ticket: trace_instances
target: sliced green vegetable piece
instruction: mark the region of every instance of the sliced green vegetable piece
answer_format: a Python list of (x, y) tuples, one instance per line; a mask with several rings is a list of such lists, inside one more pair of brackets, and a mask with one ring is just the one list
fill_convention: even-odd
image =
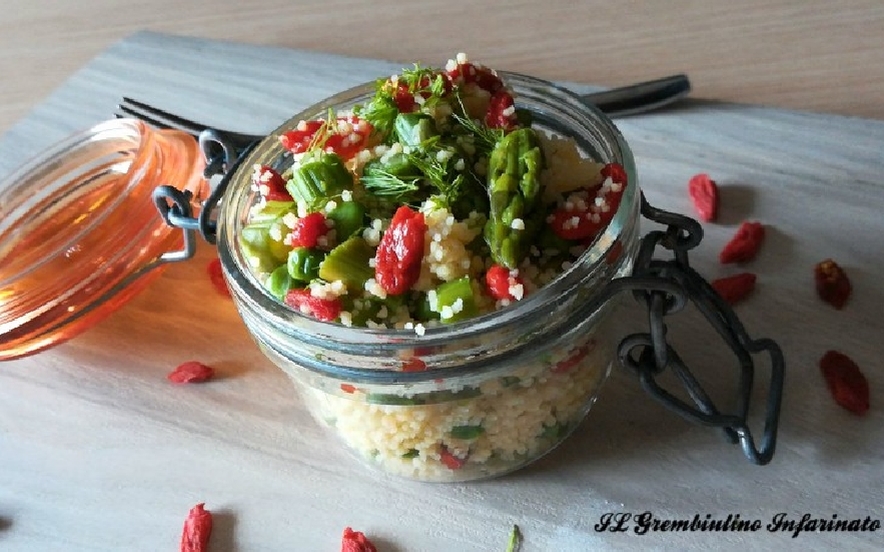
[(334, 221), (336, 235), (339, 242), (345, 241), (351, 237), (364, 227), (365, 210), (362, 205), (354, 201), (340, 202), (332, 211), (327, 214), (327, 218)]
[[(281, 241), (273, 239), (272, 232), (282, 237), (289, 231), (278, 221), (263, 221), (245, 226), (242, 230), (240, 244), (251, 265), (260, 272), (270, 272), (278, 265), (285, 262), (287, 257), (289, 248)], [(270, 229), (276, 227), (275, 232)]]
[(324, 152), (302, 161), (302, 163), (292, 174), (286, 185), (286, 189), (295, 200), (305, 202), (311, 210), (318, 208), (337, 196), (344, 190), (352, 187), (352, 176), (337, 154)]
[(393, 394), (370, 393), (366, 395), (366, 401), (371, 404), (398, 406), (409, 406), (423, 404), (418, 398), (411, 398)]
[(409, 302), (414, 312), (411, 313), (413, 318), (420, 321), (425, 322), (439, 319), (439, 313), (432, 310), (426, 293), (422, 292), (415, 292), (413, 295), (413, 300)]
[(394, 127), (399, 142), (406, 146), (414, 147), (418, 147), (428, 139), (437, 135), (434, 122), (430, 116), (420, 113), (400, 113), (396, 116)]
[(249, 221), (251, 223), (267, 222), (277, 220), (289, 212), (295, 211), (296, 207), (295, 203), (290, 201), (280, 201), (270, 200), (265, 202), (264, 206), (257, 212), (251, 213)]
[(436, 304), (431, 306), (432, 310), (439, 313), (441, 322), (450, 323), (466, 319), (476, 315), (477, 308), (469, 275), (444, 283), (436, 288)]
[(356, 291), (361, 290), (368, 279), (374, 277), (375, 271), (369, 264), (369, 260), (374, 256), (375, 251), (363, 238), (356, 236), (345, 241), (330, 251), (319, 267), (318, 276), (328, 282), (339, 280), (344, 283), (349, 291)]
[(281, 265), (272, 271), (265, 283), (265, 288), (275, 297), (282, 300), (290, 289), (297, 287), (295, 282), (289, 274), (287, 265)]
[(288, 256), (287, 263), (287, 273), (294, 280), (306, 283), (317, 277), (324, 257), (323, 252), (304, 247), (298, 247), (291, 250)]
[(559, 440), (564, 438), (572, 428), (571, 424), (564, 422), (554, 424), (544, 427), (541, 433), (541, 437), (545, 439)]
[(540, 173), (543, 166), (543, 158), (539, 140), (535, 132), (528, 127), (512, 131), (497, 144), (491, 154), (489, 161), (487, 183), (490, 205), (489, 219), (486, 224), (484, 233), (494, 261), (508, 268), (516, 268), (521, 261), (537, 227), (529, 223), (531, 215), (540, 202), (542, 188)]
[(451, 436), (456, 439), (471, 440), (476, 438), (483, 434), (486, 430), (480, 425), (464, 425), (460, 426), (454, 426), (450, 431)]
[(419, 457), (420, 453), (417, 449), (412, 448), (407, 451), (407, 452), (402, 454), (400, 458), (407, 459), (413, 459)]

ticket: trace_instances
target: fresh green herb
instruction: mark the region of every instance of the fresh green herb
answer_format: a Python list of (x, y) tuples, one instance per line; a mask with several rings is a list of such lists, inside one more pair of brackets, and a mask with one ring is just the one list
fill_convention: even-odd
[(384, 79), (380, 79), (376, 81), (376, 89), (374, 97), (365, 105), (358, 106), (354, 110), (354, 114), (369, 122), (376, 132), (384, 136), (390, 135), (399, 111), (389, 86), (389, 81)]
[(400, 203), (407, 203), (406, 198), (420, 189), (421, 176), (402, 177), (394, 174), (380, 167), (368, 167), (363, 175), (361, 180), (366, 190), (374, 195), (386, 197)]
[(486, 156), (504, 137), (505, 133), (503, 129), (491, 128), (484, 124), (471, 119), (467, 111), (459, 94), (456, 94), (456, 101), (460, 108), (460, 113), (454, 112), (452, 116), (458, 124), (459, 124), (474, 137), (474, 143), (478, 151)]
[(423, 106), (430, 107), (439, 101), (445, 93), (444, 77), (434, 69), (421, 66), (415, 63), (414, 68), (403, 70), (398, 79), (405, 83), (409, 92), (413, 95), (418, 95), (425, 96)]

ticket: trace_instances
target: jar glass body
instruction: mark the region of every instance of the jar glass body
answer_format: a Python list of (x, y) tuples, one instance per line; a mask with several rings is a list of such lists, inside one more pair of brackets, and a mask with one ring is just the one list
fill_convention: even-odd
[(183, 132), (155, 130), (139, 121), (122, 119), (104, 122), (56, 144), (22, 166), (0, 184), (0, 360), (8, 360), (37, 352), (76, 336), (122, 306), (161, 273), (155, 262), (163, 253), (181, 247), (181, 232), (166, 225), (157, 215), (150, 195), (158, 185), (167, 184), (190, 190), (197, 201), (206, 192), (202, 176), (203, 160), (196, 140)]
[(625, 168), (629, 182), (616, 215), (596, 241), (581, 257), (551, 283), (505, 309), (457, 323), (427, 328), (423, 336), (408, 330), (352, 328), (316, 320), (293, 311), (268, 294), (250, 268), (237, 238), (258, 195), (250, 187), (250, 167), (257, 163), (283, 170), (292, 161), (275, 138), (301, 121), (324, 117), (330, 108), (339, 113), (371, 99), (375, 87), (369, 84), (340, 94), (293, 117), (253, 151), (230, 181), (219, 218), (218, 250), (232, 295), (246, 326), (267, 356), (293, 379), (313, 417), (328, 428), (364, 462), (388, 472), (423, 481), (460, 481), (492, 477), (517, 469), (539, 458), (560, 443), (585, 418), (611, 368), (615, 342), (610, 322), (617, 304), (596, 300), (610, 280), (630, 273), (638, 242), (639, 191), (631, 151), (609, 119), (576, 96), (545, 81), (505, 72), (502, 77), (515, 92), (516, 107), (532, 111), (534, 127), (544, 133), (574, 138), (582, 154), (602, 163), (617, 162)]

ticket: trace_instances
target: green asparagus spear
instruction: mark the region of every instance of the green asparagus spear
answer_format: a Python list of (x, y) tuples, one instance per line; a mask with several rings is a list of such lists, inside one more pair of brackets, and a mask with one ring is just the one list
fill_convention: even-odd
[(490, 205), (489, 219), (485, 227), (485, 238), (495, 262), (512, 269), (517, 267), (536, 231), (536, 226), (528, 223), (533, 212), (541, 205), (542, 188), (540, 173), (543, 167), (543, 159), (539, 139), (531, 128), (520, 128), (506, 135), (495, 147), (489, 159), (487, 182)]
[(286, 185), (286, 189), (295, 200), (304, 201), (312, 210), (322, 205), (352, 186), (352, 176), (339, 157), (333, 153), (320, 153), (305, 161), (293, 172)]
[(366, 281), (374, 275), (374, 269), (369, 266), (369, 259), (374, 256), (374, 249), (361, 237), (355, 236), (336, 246), (326, 257), (319, 268), (318, 274), (320, 278), (329, 282), (339, 280), (344, 283), (349, 291), (357, 292), (362, 289)]

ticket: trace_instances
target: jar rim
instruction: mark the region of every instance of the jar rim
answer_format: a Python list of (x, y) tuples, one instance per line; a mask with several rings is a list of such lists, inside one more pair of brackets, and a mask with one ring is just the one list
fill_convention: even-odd
[[(235, 298), (244, 304), (239, 308), (257, 309), (271, 326), (295, 324), (297, 337), (309, 340), (313, 335), (339, 343), (368, 347), (387, 346), (397, 349), (420, 348), (444, 342), (452, 338), (474, 337), (503, 326), (516, 324), (528, 314), (561, 301), (564, 294), (583, 285), (605, 267), (605, 259), (616, 243), (619, 234), (634, 214), (638, 191), (635, 165), (631, 150), (619, 130), (607, 115), (570, 90), (545, 80), (517, 73), (500, 71), (501, 78), (515, 90), (516, 107), (521, 107), (526, 100), (526, 92), (567, 109), (584, 124), (591, 125), (607, 143), (612, 159), (623, 166), (627, 174), (627, 185), (624, 197), (612, 221), (573, 265), (550, 282), (525, 298), (505, 308), (454, 323), (428, 326), (422, 336), (409, 329), (348, 327), (336, 322), (323, 322), (295, 311), (268, 293), (247, 265), (236, 237), (242, 222), (239, 214), (249, 195), (251, 172), (253, 165), (274, 165), (287, 156), (279, 141), (279, 136), (302, 120), (308, 120), (337, 106), (352, 106), (370, 98), (375, 89), (375, 82), (365, 83), (336, 94), (294, 115), (269, 134), (248, 156), (233, 175), (222, 202), (219, 216), (218, 249), (225, 275)], [(409, 374), (382, 368), (364, 368), (365, 372), (390, 371), (400, 377)], [(534, 110), (534, 114), (549, 118), (551, 113)]]

